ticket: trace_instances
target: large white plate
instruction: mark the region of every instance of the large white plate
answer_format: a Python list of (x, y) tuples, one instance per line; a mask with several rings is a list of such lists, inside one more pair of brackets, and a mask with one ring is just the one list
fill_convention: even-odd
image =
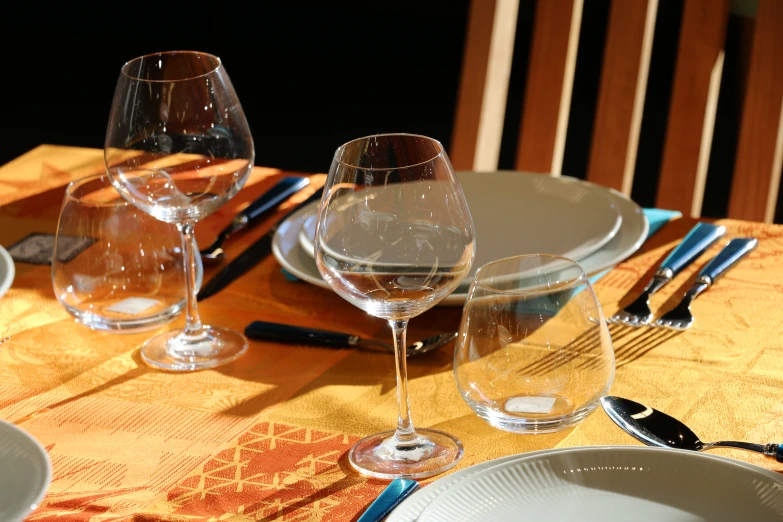
[(769, 470), (712, 455), (683, 450), (624, 446), (620, 447), (581, 447), (519, 458), (494, 465), (456, 482), (428, 504), (417, 519), (421, 522), (515, 521), (530, 520), (603, 522), (622, 521), (723, 521), (752, 520), (756, 522), (783, 520), (783, 477)]
[[(281, 223), (277, 230), (273, 239), (272, 248), (273, 254), (281, 265), (288, 271), (297, 277), (309, 283), (327, 289), (331, 289), (323, 280), (318, 270), (312, 255), (307, 253), (300, 245), (298, 236), (305, 219), (316, 211), (318, 202), (314, 202), (294, 213)], [(452, 306), (462, 305), (467, 297), (467, 293), (458, 293), (454, 292), (438, 304)]]
[(0, 246), (0, 297), (2, 297), (9, 289), (14, 279), (15, 273), (15, 269), (13, 260), (7, 250)]
[[(524, 458), (566, 451), (571, 451), (575, 448), (557, 448), (555, 449), (547, 449), (506, 456), (474, 465), (447, 475), (418, 490), (401, 502), (386, 519), (385, 522), (416, 522), (424, 509), (439, 495), (446, 491), (458, 482), (496, 465)], [(713, 458), (726, 460), (751, 469), (756, 469), (755, 465), (714, 455)]]
[(426, 486), (419, 489), (404, 500), (391, 512), (384, 522), (416, 522), (424, 509), (439, 495), (446, 491), (458, 482), (486, 469), (499, 464), (527, 457), (553, 452), (567, 451), (572, 448), (560, 448), (556, 449), (548, 449), (507, 456), (477, 464), (460, 470), (443, 477)]
[(30, 513), (35, 510), (45, 494), (51, 479), (51, 465), (45, 449), (26, 432), (10, 423), (0, 420), (0, 520), (7, 522), (21, 521)]
[[(633, 254), (643, 243), (649, 233), (649, 224), (640, 206), (619, 192), (587, 182), (575, 180), (592, 190), (603, 192), (611, 199), (619, 211), (622, 219), (621, 225), (614, 237), (602, 247), (578, 261), (588, 275), (594, 274), (611, 267)], [(310, 205), (310, 211), (304, 220), (298, 236), (300, 245), (305, 252), (310, 254), (314, 249), (315, 224), (317, 216), (318, 202)]]
[[(622, 220), (620, 228), (611, 240), (598, 250), (584, 258), (578, 260), (587, 274), (592, 275), (616, 265), (634, 253), (646, 239), (649, 228), (648, 222), (639, 206), (621, 193), (589, 183), (564, 177), (591, 190), (601, 192), (613, 201), (621, 216)], [(273, 249), (274, 254), (283, 267), (293, 274), (302, 279), (323, 288), (329, 288), (322, 279), (312, 258), (312, 253), (314, 234), (314, 221), (319, 202), (313, 202), (290, 217), (279, 227), (274, 240)], [(467, 285), (461, 287), (442, 302), (441, 305), (454, 306), (461, 305), (467, 295)], [(310, 227), (303, 226), (309, 218)], [(514, 172), (524, 177), (532, 176)]]
[[(511, 171), (493, 172), (458, 172), (457, 176), (463, 189), (475, 225), (477, 245), (475, 261), (467, 277), (468, 282), (478, 268), (491, 261), (522, 254), (543, 253), (559, 255), (577, 260), (585, 257), (604, 246), (616, 236), (624, 219), (614, 197), (607, 190), (596, 190), (597, 186), (566, 177), (555, 178), (550, 176)], [(307, 253), (312, 252), (314, 230), (311, 225), (300, 238), (300, 243)]]

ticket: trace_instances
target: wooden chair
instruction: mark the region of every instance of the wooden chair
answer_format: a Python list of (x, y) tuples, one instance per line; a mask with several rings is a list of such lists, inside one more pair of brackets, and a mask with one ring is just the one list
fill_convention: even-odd
[[(730, 0), (685, 0), (680, 33), (676, 62), (655, 205), (699, 218), (701, 212), (724, 57), (724, 45), (729, 17)], [(588, 180), (631, 194), (659, 0), (613, 0), (610, 8), (587, 174)], [(775, 214), (783, 156), (783, 0), (759, 0), (753, 30), (728, 211), (730, 218), (772, 222)], [(519, 0), (472, 0), (450, 154), (456, 169), (487, 171), (497, 170), (517, 20)], [(537, 0), (536, 6), (515, 169), (559, 175), (562, 169), (584, 0)]]

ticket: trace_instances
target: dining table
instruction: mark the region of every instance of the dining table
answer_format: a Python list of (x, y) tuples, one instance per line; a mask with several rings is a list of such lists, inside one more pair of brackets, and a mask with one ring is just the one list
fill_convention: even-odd
[[(50, 265), (16, 262), (14, 283), (0, 301), (0, 418), (26, 431), (43, 445), (51, 461), (52, 477), (45, 497), (28, 521), (200, 520), (354, 521), (389, 483), (353, 472), (347, 460), (348, 449), (363, 436), (394, 427), (398, 415), (393, 354), (250, 340), (248, 352), (232, 363), (210, 370), (180, 373), (155, 370), (141, 360), (138, 349), (154, 332), (119, 334), (96, 331), (76, 322), (54, 296)], [(655, 328), (611, 328), (617, 369), (610, 394), (632, 398), (684, 421), (704, 440), (740, 440), (763, 443), (783, 440), (783, 225), (719, 219), (729, 237), (756, 237), (759, 246), (694, 302), (695, 326), (684, 332)], [(449, 473), (499, 457), (551, 448), (641, 444), (617, 427), (599, 407), (576, 427), (549, 434), (515, 434), (496, 429), (478, 417), (462, 399), (454, 381), (453, 344), (407, 361), (413, 423), (455, 434), (464, 444), (464, 458)], [(387, 342), (392, 337), (386, 322), (368, 315), (331, 291), (290, 277), (271, 254), (214, 296), (198, 302), (203, 321), (239, 330), (258, 320), (346, 332)], [(54, 234), (66, 184), (75, 179), (105, 171), (102, 149), (42, 145), (0, 167), (0, 244), (7, 248), (33, 233)], [(666, 223), (630, 257), (594, 281), (594, 288), (607, 318), (633, 299), (661, 262), (698, 220), (683, 216)], [(198, 243), (204, 247), (243, 208), (285, 175), (310, 176), (312, 182), (258, 225), (225, 243), (229, 262), (323, 184), (327, 175), (255, 167), (245, 187), (226, 205), (196, 225)], [(408, 341), (459, 330), (462, 306), (438, 306), (411, 320)], [(654, 312), (671, 308), (693, 281), (698, 271), (726, 242), (718, 242), (650, 299)], [(726, 448), (719, 453), (781, 472), (783, 464), (746, 452)], [(226, 264), (204, 264), (205, 282)], [(445, 475), (420, 480), (423, 488)], [(161, 329), (183, 326), (181, 317)]]

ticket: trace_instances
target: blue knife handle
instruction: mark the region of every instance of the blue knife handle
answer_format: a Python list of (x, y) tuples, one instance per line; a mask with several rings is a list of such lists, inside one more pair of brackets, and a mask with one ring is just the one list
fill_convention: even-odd
[(241, 214), (245, 215), (250, 222), (268, 210), (277, 206), (290, 196), (303, 188), (311, 181), (307, 178), (303, 177), (286, 177), (246, 208)]
[(758, 240), (754, 238), (734, 238), (699, 272), (699, 277), (706, 276), (713, 282), (739, 260), (757, 246)]
[(385, 518), (389, 513), (407, 497), (417, 489), (419, 485), (416, 481), (408, 479), (396, 479), (391, 482), (362, 515), (356, 522), (379, 522)]
[(357, 338), (350, 334), (295, 326), (261, 321), (254, 321), (245, 328), (245, 334), (248, 338), (278, 342), (304, 344), (331, 347), (338, 347), (343, 348), (356, 344)]
[(667, 257), (661, 265), (661, 269), (670, 269), (675, 275), (701, 255), (705, 250), (722, 236), (725, 232), (725, 227), (700, 222), (689, 232), (678, 246)]
[(778, 445), (777, 449), (776, 450), (775, 459), (779, 462), (783, 463), (783, 445)]

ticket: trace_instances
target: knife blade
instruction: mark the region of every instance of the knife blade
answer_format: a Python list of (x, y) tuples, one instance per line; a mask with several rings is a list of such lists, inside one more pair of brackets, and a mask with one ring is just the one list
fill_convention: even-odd
[(265, 192), (245, 209), (237, 214), (228, 226), (221, 231), (210, 246), (200, 251), (201, 256), (206, 260), (213, 261), (219, 260), (225, 257), (222, 244), (230, 237), (239, 231), (254, 225), (270, 211), (310, 183), (310, 179), (306, 177), (296, 177), (290, 176), (284, 178), (271, 188)]
[(211, 297), (267, 257), (272, 251), (272, 242), (277, 229), (282, 222), (291, 215), (305, 206), (320, 199), (323, 192), (323, 186), (304, 201), (297, 205), (282, 218), (264, 235), (223, 268), (202, 287), (197, 296), (198, 301)]

